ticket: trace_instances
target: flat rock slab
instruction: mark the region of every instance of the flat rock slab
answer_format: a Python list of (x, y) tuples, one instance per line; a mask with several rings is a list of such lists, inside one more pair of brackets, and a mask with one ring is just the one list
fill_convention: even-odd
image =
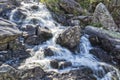
[(17, 25), (7, 20), (0, 18), (0, 44), (3, 44), (15, 39), (20, 35), (21, 35), (21, 31), (19, 31), (19, 29), (15, 26)]

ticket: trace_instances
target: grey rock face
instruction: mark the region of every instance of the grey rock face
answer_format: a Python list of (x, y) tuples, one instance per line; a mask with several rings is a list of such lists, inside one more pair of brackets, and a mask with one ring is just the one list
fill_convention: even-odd
[(20, 35), (21, 35), (21, 33), (14, 23), (11, 22), (4, 19), (0, 18), (0, 44), (8, 43), (9, 42), (15, 39)]
[(63, 31), (59, 36), (56, 41), (56, 43), (60, 44), (60, 45), (70, 49), (73, 49), (77, 47), (78, 46), (80, 42), (79, 43), (81, 34), (80, 31), (80, 26), (73, 26), (75, 27), (70, 27)]
[(94, 23), (101, 23), (102, 24), (104, 28), (114, 31), (118, 30), (117, 26), (114, 21), (111, 15), (104, 4), (103, 3), (99, 3), (97, 6), (93, 15), (94, 19), (93, 20)]

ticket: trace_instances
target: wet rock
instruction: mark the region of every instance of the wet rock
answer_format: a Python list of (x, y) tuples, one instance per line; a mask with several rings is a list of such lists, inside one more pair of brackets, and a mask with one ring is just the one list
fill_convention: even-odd
[(44, 51), (44, 55), (45, 57), (49, 56), (53, 56), (54, 54), (54, 53), (51, 48), (45, 48)]
[(111, 63), (109, 62), (113, 62), (112, 61), (110, 54), (109, 56), (108, 53), (103, 50), (99, 48), (94, 48), (90, 50), (90, 53), (94, 55), (101, 61)]
[(21, 29), (23, 32), (23, 37), (28, 37), (29, 36), (36, 35), (36, 27), (35, 27), (31, 25), (25, 25), (27, 26), (22, 26)]
[(113, 58), (114, 61), (114, 58), (116, 62), (119, 62), (120, 56), (119, 52), (120, 54), (120, 36), (119, 38), (120, 34), (120, 33), (106, 30), (94, 27), (90, 26), (87, 26), (85, 29), (85, 34), (86, 32), (89, 36), (90, 34), (90, 38), (92, 36), (96, 36), (98, 39), (100, 43), (98, 46), (99, 46), (103, 49), (109, 53), (109, 56), (110, 54)]
[(36, 35), (34, 35), (26, 37), (24, 42), (29, 45), (37, 45), (41, 43), (42, 43), (43, 39), (42, 41), (42, 38), (41, 38)]
[(90, 36), (89, 38), (90, 42), (92, 45), (93, 46), (97, 46), (101, 44), (101, 42), (100, 42), (98, 37), (96, 36)]
[(97, 6), (93, 15), (94, 19), (93, 20), (94, 23), (101, 23), (103, 26), (103, 28), (108, 29), (114, 31), (116, 31), (118, 29), (117, 26), (114, 21), (111, 15), (104, 4), (103, 3), (99, 3)]
[(45, 73), (44, 70), (39, 67), (35, 67), (33, 68), (25, 69), (21, 71), (20, 80), (42, 80), (43, 77), (45, 77)]
[(1, 62), (5, 62), (10, 65), (15, 66), (15, 67), (19, 65), (21, 61), (25, 60), (26, 58), (30, 57), (30, 55), (26, 50), (25, 46), (23, 45), (21, 44), (23, 43), (18, 42), (20, 41), (15, 40), (8, 43), (8, 45), (7, 50), (2, 51), (4, 50), (0, 51), (0, 60)]
[(70, 27), (63, 31), (58, 37), (56, 41), (57, 44), (61, 44), (60, 45), (65, 47), (71, 50), (75, 50), (73, 49), (77, 48), (77, 46), (79, 46), (80, 41), (79, 43), (81, 34), (80, 31), (80, 26), (73, 26), (75, 27)]
[(66, 60), (66, 62), (64, 61), (62, 62), (60, 62), (59, 65), (59, 69), (64, 69), (73, 65), (72, 64), (71, 62), (67, 62)]
[(35, 18), (32, 18), (29, 23), (32, 24), (36, 25), (40, 23), (40, 20)]
[(53, 37), (51, 30), (50, 30), (46, 27), (38, 27), (37, 30), (37, 35), (45, 41)]
[(13, 22), (18, 23), (16, 24), (20, 24), (26, 19), (27, 15), (27, 11), (21, 9), (17, 9), (14, 13), (12, 17), (11, 17)]
[(17, 70), (14, 68), (8, 65), (4, 64), (1, 66), (0, 67), (0, 80), (17, 80), (18, 79)]
[(50, 63), (51, 67), (55, 69), (58, 69), (59, 65), (58, 61), (56, 60), (52, 60)]
[(31, 6), (31, 9), (35, 11), (38, 11), (39, 10), (39, 6), (35, 5)]
[(18, 70), (8, 65), (4, 64), (1, 66), (0, 67), (0, 80), (40, 80), (45, 76), (45, 72), (39, 67), (36, 67), (22, 70)]
[(68, 61), (64, 60), (59, 60), (55, 59), (57, 60), (52, 60), (50, 63), (51, 67), (55, 69), (62, 69), (72, 66), (72, 63)]
[(49, 72), (48, 75), (49, 77), (50, 75), (52, 79), (59, 80), (97, 80), (94, 76), (93, 72), (90, 68), (86, 67), (80, 67), (80, 68), (76, 70), (72, 70), (69, 72), (63, 73), (61, 74), (53, 72)]
[(7, 20), (0, 18), (0, 44), (5, 44), (11, 41), (16, 39), (20, 34), (21, 36), (21, 33), (14, 23), (11, 22)]
[(62, 8), (66, 11), (65, 12), (69, 13), (69, 14), (73, 13), (71, 14), (82, 14), (83, 12), (83, 10), (79, 3), (75, 2), (77, 1), (71, 0), (60, 0), (59, 4), (61, 7)]

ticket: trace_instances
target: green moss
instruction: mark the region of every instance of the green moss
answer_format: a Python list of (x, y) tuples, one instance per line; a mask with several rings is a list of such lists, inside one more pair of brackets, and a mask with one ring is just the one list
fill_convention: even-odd
[(100, 27), (98, 28), (103, 27), (101, 23), (97, 22), (95, 23), (90, 23), (89, 25), (98, 27)]
[(110, 34), (108, 35), (114, 38), (120, 38), (120, 33), (112, 31), (104, 30), (103, 30), (106, 34)]

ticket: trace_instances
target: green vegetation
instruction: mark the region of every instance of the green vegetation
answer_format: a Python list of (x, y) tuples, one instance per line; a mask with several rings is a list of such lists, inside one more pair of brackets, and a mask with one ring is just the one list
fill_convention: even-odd
[(62, 12), (59, 7), (58, 2), (59, 4), (59, 0), (41, 0), (42, 3), (46, 4), (48, 8), (52, 11), (56, 13), (58, 12), (61, 13)]
[(101, 23), (99, 22), (95, 22), (97, 23), (90, 23), (91, 26), (100, 27), (98, 28), (103, 27)]

